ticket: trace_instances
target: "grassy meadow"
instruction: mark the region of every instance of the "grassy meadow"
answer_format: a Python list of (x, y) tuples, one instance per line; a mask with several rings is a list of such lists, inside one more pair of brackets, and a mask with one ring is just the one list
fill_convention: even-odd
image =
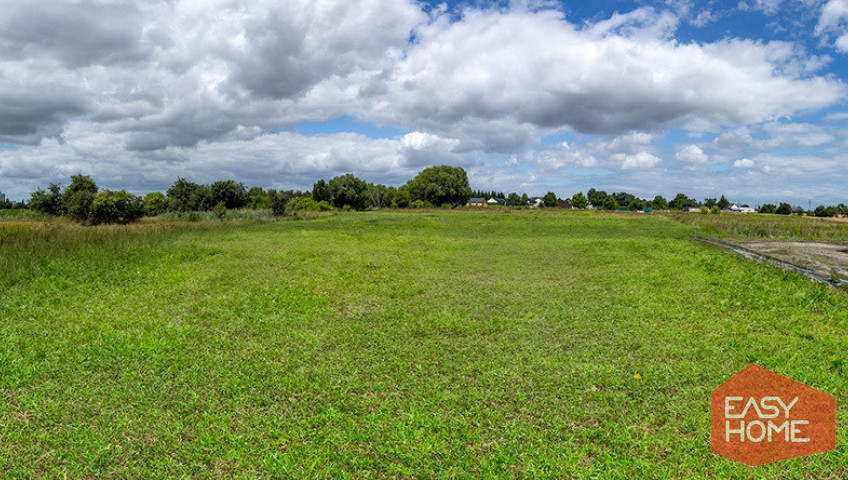
[[(590, 212), (390, 211), (325, 215), (306, 220), (209, 222), (149, 221), (129, 226), (86, 227), (24, 219), (0, 219), (0, 478), (146, 479), (427, 478), (583, 478), (840, 479), (848, 477), (847, 422), (848, 296), (773, 267), (752, 263), (689, 239), (703, 227), (660, 215), (603, 214)], [(752, 362), (837, 397), (837, 449), (832, 452), (751, 468), (710, 453), (710, 391)]]

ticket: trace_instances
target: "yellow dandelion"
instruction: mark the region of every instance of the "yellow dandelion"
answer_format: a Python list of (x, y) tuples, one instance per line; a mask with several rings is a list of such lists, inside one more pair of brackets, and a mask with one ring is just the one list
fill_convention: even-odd
[(636, 380), (641, 380), (642, 377), (641, 376), (639, 373), (637, 373), (633, 375), (633, 378)]

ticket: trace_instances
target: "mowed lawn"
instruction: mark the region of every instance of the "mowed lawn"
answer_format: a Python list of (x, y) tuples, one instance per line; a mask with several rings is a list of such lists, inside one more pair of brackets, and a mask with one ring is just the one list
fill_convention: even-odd
[[(130, 227), (0, 227), (0, 478), (156, 479), (161, 478), (716, 478), (848, 478), (847, 436), (848, 297), (793, 274), (746, 261), (688, 239), (694, 228), (662, 216), (548, 212), (433, 211), (347, 213), (309, 220), (266, 223), (173, 225), (152, 222)], [(711, 454), (709, 392), (752, 362), (837, 397), (837, 450), (754, 468)]]

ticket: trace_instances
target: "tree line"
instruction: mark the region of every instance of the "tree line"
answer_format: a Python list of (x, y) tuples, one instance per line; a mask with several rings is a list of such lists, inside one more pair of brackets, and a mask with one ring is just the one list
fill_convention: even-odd
[(57, 183), (50, 184), (46, 189), (40, 188), (33, 192), (26, 206), (37, 212), (68, 217), (74, 220), (91, 224), (132, 222), (144, 216), (154, 216), (169, 212), (212, 211), (221, 218), (227, 210), (246, 209), (270, 209), (274, 215), (284, 215), (289, 212), (339, 210), (361, 210), (386, 207), (412, 208), (454, 207), (466, 204), (472, 194), (465, 169), (445, 165), (427, 168), (399, 188), (366, 182), (352, 174), (339, 175), (328, 181), (322, 179), (315, 183), (311, 191), (264, 189), (258, 186), (248, 187), (233, 180), (222, 180), (207, 184), (199, 184), (179, 177), (165, 193), (152, 192), (140, 197), (123, 190), (100, 189), (91, 177), (82, 173), (71, 176), (71, 182), (65, 187)]
[[(470, 198), (496, 199), (497, 203), (512, 207), (520, 207), (532, 204), (549, 207), (595, 208), (609, 210), (685, 210), (691, 208), (703, 208), (705, 212), (723, 210), (732, 204), (723, 194), (720, 198), (707, 198), (700, 202), (680, 192), (670, 201), (659, 195), (649, 200), (624, 192), (607, 192), (593, 188), (564, 199), (549, 191), (540, 198), (514, 192), (507, 194), (493, 190), (471, 190), (465, 169), (445, 165), (426, 168), (399, 188), (366, 182), (350, 173), (334, 177), (328, 181), (320, 179), (307, 191), (265, 189), (258, 186), (248, 187), (233, 180), (222, 180), (207, 184), (199, 184), (179, 177), (165, 193), (152, 192), (140, 197), (123, 190), (100, 189), (89, 175), (72, 175), (70, 184), (63, 188), (57, 182), (36, 190), (27, 203), (0, 202), (1, 208), (20, 208), (25, 206), (42, 213), (65, 216), (84, 223), (128, 223), (144, 216), (155, 216), (170, 212), (212, 211), (222, 219), (226, 211), (241, 209), (270, 210), (275, 216), (299, 211), (362, 210), (373, 208), (451, 208), (467, 204)], [(786, 215), (803, 211), (786, 203), (761, 205), (759, 212)], [(818, 206), (811, 214), (818, 216), (848, 215), (848, 207), (840, 203), (836, 206)]]

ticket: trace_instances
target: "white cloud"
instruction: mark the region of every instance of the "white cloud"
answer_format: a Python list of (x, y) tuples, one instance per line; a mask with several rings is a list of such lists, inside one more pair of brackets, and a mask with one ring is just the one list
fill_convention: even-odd
[[(621, 190), (627, 187), (689, 176), (679, 164), (728, 163), (747, 155), (766, 168), (780, 160), (761, 161), (759, 154), (791, 146), (817, 152), (842, 145), (844, 133), (832, 128), (793, 123), (788, 118), (837, 104), (845, 98), (846, 86), (837, 77), (819, 73), (829, 59), (808, 54), (798, 43), (734, 39), (683, 44), (674, 37), (680, 23), (702, 24), (720, 18), (689, 0), (665, 0), (661, 5), (584, 21), (568, 18), (547, 0), (528, 0), (500, 8), (441, 7), (425, 12), (415, 0), (189, 0), (104, 2), (93, 0), (66, 2), (0, 0), (0, 186), (5, 191), (27, 192), (80, 171), (93, 174), (102, 185), (143, 191), (165, 187), (181, 174), (203, 182), (232, 177), (249, 184), (308, 187), (315, 179), (353, 171), (372, 181), (401, 182), (428, 164), (454, 163), (505, 190), (573, 177), (575, 169), (605, 172)], [(288, 131), (301, 122), (332, 120), (344, 114), (361, 122), (413, 132), (399, 138), (373, 139), (354, 134), (303, 136)], [(846, 26), (845, 2), (830, 1), (820, 17), (821, 35), (843, 35)], [(668, 131), (696, 129), (703, 135), (671, 155), (656, 146)], [(567, 133), (577, 138), (570, 144), (542, 147), (543, 136)], [(749, 6), (767, 12), (787, 3), (761, 0)], [(695, 188), (713, 188), (700, 178)], [(819, 161), (815, 155), (798, 161)]]
[(741, 159), (737, 160), (733, 163), (733, 167), (739, 169), (748, 169), (752, 168), (756, 165), (755, 164), (752, 160), (745, 158), (746, 159)]
[(640, 152), (633, 155), (617, 154), (612, 157), (615, 160), (621, 162), (621, 168), (625, 170), (638, 169), (645, 169), (654, 167), (661, 161), (658, 157), (646, 152)]
[[(418, 41), (393, 70), (393, 77), (386, 84), (386, 101), (378, 102), (363, 117), (440, 134), (453, 134), (485, 150), (519, 150), (534, 136), (565, 128), (584, 133), (619, 134), (634, 130), (697, 126), (711, 128), (760, 122), (830, 105), (841, 99), (846, 91), (841, 81), (809, 75), (820, 63), (810, 61), (797, 46), (780, 42), (763, 43), (746, 40), (725, 40), (710, 44), (681, 44), (666, 37), (674, 23), (650, 9), (642, 9), (580, 28), (563, 20), (558, 12), (510, 12), (467, 10), (460, 22), (437, 21), (416, 31)], [(504, 131), (522, 131), (513, 144), (502, 140)]]
[(692, 145), (690, 144), (677, 151), (676, 156), (675, 154), (676, 159), (685, 164), (690, 165), (701, 165), (709, 162), (709, 157), (701, 148), (696, 145)]
[(848, 18), (848, 0), (829, 0), (822, 9), (815, 30), (816, 35), (827, 38), (834, 36), (836, 37), (834, 44), (837, 50), (841, 52), (848, 52)]

